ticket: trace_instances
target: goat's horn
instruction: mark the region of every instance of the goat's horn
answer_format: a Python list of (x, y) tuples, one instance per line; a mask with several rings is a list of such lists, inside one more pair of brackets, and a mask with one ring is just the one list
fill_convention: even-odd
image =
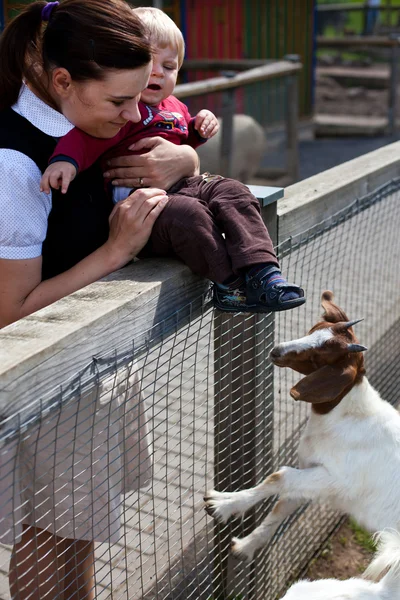
[(351, 343), (352, 344), (348, 344), (347, 348), (348, 352), (363, 352), (368, 350), (369, 349), (364, 346), (359, 344)]
[(354, 325), (364, 320), (362, 317), (361, 319), (360, 319), (349, 321), (344, 324), (344, 328), (347, 329), (348, 329)]

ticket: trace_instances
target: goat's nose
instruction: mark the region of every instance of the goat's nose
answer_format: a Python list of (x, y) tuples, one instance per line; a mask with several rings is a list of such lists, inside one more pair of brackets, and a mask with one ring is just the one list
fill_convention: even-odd
[(279, 347), (280, 346), (277, 346), (272, 349), (270, 353), (270, 357), (272, 360), (275, 359), (279, 358), (281, 355), (281, 351)]

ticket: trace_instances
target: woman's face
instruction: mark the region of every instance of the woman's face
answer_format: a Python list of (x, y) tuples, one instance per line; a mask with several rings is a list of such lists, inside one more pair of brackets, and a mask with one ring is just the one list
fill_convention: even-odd
[(104, 79), (100, 81), (92, 80), (84, 82), (78, 82), (71, 80), (69, 84), (65, 83), (64, 87), (59, 85), (61, 80), (56, 82), (53, 86), (60, 110), (68, 120), (81, 130), (92, 136), (100, 138), (110, 138), (115, 136), (128, 121), (138, 122), (140, 118), (138, 104), (142, 90), (146, 88), (151, 70), (151, 64), (132, 70), (108, 70)]

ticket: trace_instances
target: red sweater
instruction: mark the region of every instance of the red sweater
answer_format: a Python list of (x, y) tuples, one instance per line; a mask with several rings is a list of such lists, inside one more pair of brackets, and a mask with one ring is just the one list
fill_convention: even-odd
[(123, 127), (115, 137), (106, 139), (95, 138), (76, 128), (60, 139), (50, 160), (50, 164), (57, 161), (66, 160), (73, 163), (79, 171), (87, 169), (102, 156), (102, 162), (113, 158), (136, 153), (127, 149), (130, 145), (145, 137), (160, 136), (177, 145), (187, 144), (195, 148), (206, 141), (194, 128), (194, 121), (185, 105), (173, 96), (169, 96), (156, 107), (151, 107), (139, 101), (139, 108), (141, 116), (141, 121), (137, 123), (129, 122)]

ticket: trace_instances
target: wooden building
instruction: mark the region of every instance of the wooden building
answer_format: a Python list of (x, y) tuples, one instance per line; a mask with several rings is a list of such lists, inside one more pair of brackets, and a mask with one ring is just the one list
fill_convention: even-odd
[[(188, 59), (225, 58), (242, 58), (279, 59), (288, 54), (298, 54), (304, 66), (300, 79), (300, 93), (299, 97), (300, 113), (305, 116), (311, 114), (312, 107), (314, 38), (314, 0), (143, 0), (131, 4), (151, 5), (162, 7), (174, 20), (182, 30), (186, 41), (187, 50), (186, 55)], [(264, 93), (269, 97), (268, 120), (277, 121), (281, 107), (280, 95), (271, 82), (266, 92), (262, 89), (257, 93), (251, 92), (243, 97), (244, 106), (238, 108), (245, 110), (248, 103)], [(16, 13), (17, 7), (31, 2), (33, 0), (0, 0), (3, 5), (3, 17), (5, 22)], [(210, 72), (197, 72), (184, 74), (187, 81), (210, 76)], [(273, 103), (274, 94), (276, 97), (274, 110)]]

